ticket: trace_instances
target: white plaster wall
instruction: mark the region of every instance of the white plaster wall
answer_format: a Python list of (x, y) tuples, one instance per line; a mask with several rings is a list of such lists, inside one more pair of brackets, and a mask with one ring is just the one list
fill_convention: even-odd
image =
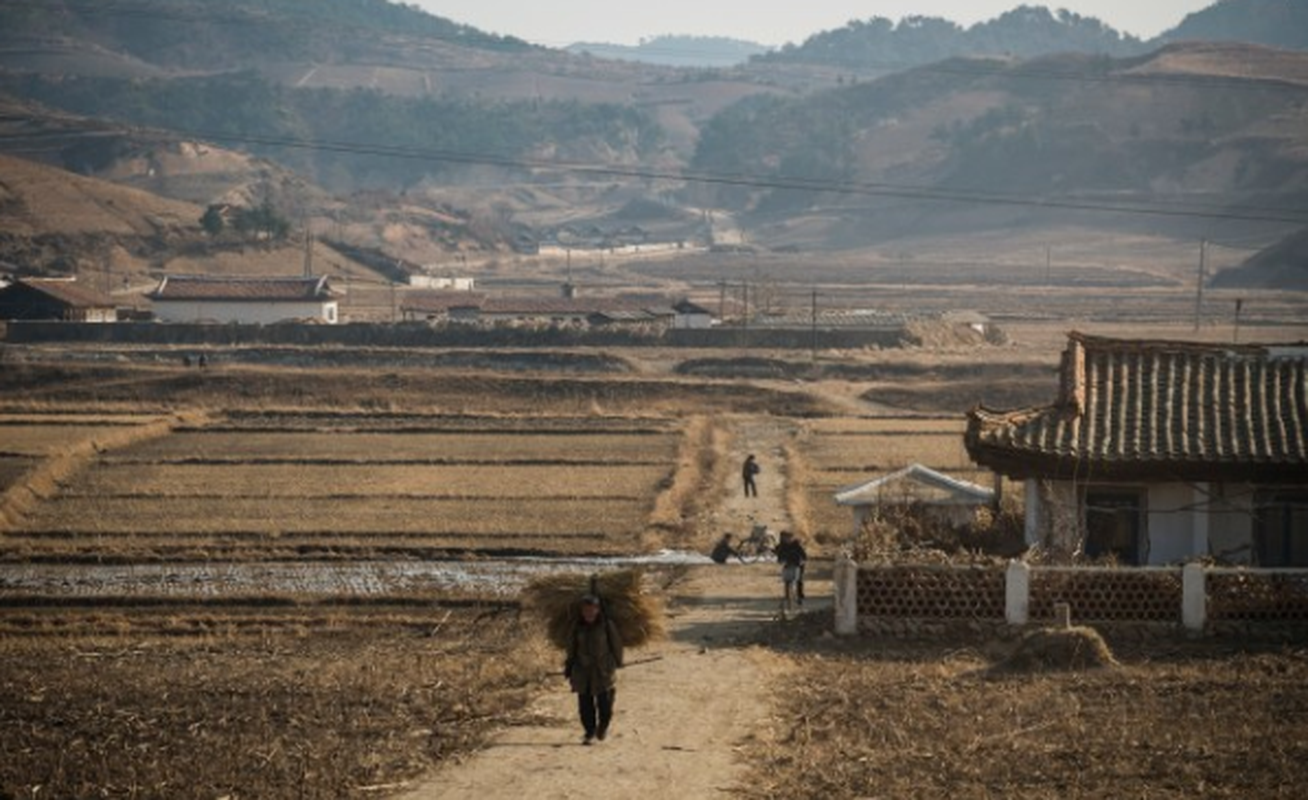
[(313, 319), (332, 324), (338, 321), (336, 302), (304, 302), (284, 303), (171, 301), (154, 301), (153, 308), (156, 318), (163, 322), (190, 323), (214, 322), (223, 324), (232, 323), (268, 325), (291, 320)]
[(1196, 530), (1203, 527), (1200, 512), (1207, 504), (1207, 497), (1196, 487), (1181, 483), (1150, 485), (1146, 499), (1145, 534), (1148, 538), (1147, 565), (1158, 565), (1182, 563), (1207, 552), (1206, 541), (1196, 542)]

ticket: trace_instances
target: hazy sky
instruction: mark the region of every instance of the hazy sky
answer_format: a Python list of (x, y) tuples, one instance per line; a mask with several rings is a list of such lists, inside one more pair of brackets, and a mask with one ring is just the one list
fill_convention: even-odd
[(520, 0), (416, 0), (416, 4), (435, 14), (497, 34), (510, 35), (547, 46), (560, 47), (579, 41), (636, 44), (640, 39), (666, 34), (683, 34), (725, 36), (772, 45), (799, 43), (816, 32), (842, 27), (851, 20), (884, 17), (896, 21), (911, 15), (942, 17), (966, 26), (992, 18), (1019, 5), (1044, 5), (1099, 19), (1118, 30), (1147, 39), (1179, 23), (1187, 14), (1214, 4), (1218, 0), (1068, 0), (1048, 3), (1038, 0), (965, 0), (749, 0), (558, 0), (537, 3)]

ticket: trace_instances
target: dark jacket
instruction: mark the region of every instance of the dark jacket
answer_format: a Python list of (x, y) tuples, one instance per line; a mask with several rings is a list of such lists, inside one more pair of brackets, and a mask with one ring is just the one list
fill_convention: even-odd
[(611, 620), (602, 613), (591, 625), (579, 620), (570, 639), (565, 670), (573, 692), (581, 694), (598, 694), (614, 688), (616, 680), (616, 670), (623, 665), (623, 646), (619, 633)]
[(781, 543), (776, 547), (775, 552), (778, 562), (788, 566), (801, 567), (806, 564), (807, 556), (805, 548), (797, 539), (791, 539)]
[(725, 564), (730, 557), (740, 557), (739, 553), (731, 544), (729, 540), (723, 538), (718, 541), (711, 552), (710, 557), (713, 561), (719, 564)]

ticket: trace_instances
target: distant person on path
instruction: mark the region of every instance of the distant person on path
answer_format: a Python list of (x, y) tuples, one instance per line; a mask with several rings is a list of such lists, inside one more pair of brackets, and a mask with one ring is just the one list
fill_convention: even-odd
[(780, 536), (780, 542), (775, 551), (778, 562), (782, 564), (782, 577), (785, 596), (787, 600), (793, 599), (798, 606), (802, 607), (804, 602), (804, 587), (803, 576), (807, 558), (806, 550), (797, 538), (790, 531), (783, 531)]
[(757, 490), (755, 478), (762, 471), (756, 460), (754, 454), (749, 454), (742, 465), (742, 477), (744, 488), (745, 497), (757, 497)]
[(716, 564), (724, 564), (733, 556), (742, 561), (744, 560), (740, 553), (734, 546), (733, 537), (731, 533), (725, 533), (716, 544), (711, 552), (710, 557)]
[(603, 741), (606, 737), (611, 723), (616, 692), (616, 670), (623, 666), (623, 645), (619, 632), (613, 622), (603, 613), (599, 597), (587, 594), (580, 600), (580, 617), (570, 637), (564, 671), (573, 692), (577, 693), (579, 714), (584, 730), (583, 745), (591, 745), (596, 739)]

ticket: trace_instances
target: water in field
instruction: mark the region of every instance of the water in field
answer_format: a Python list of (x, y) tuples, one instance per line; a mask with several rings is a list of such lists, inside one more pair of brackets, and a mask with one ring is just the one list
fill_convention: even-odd
[(586, 573), (633, 567), (660, 567), (711, 563), (707, 556), (690, 552), (665, 550), (656, 554), (625, 557), (549, 559), (528, 558), (475, 561), (386, 561), (335, 563), (290, 562), (286, 563), (215, 563), (123, 565), (26, 564), (0, 566), (0, 594), (91, 597), (116, 596), (173, 597), (201, 597), (285, 595), (349, 595), (362, 596), (439, 590), (485, 596), (515, 596), (531, 578), (550, 573)]

